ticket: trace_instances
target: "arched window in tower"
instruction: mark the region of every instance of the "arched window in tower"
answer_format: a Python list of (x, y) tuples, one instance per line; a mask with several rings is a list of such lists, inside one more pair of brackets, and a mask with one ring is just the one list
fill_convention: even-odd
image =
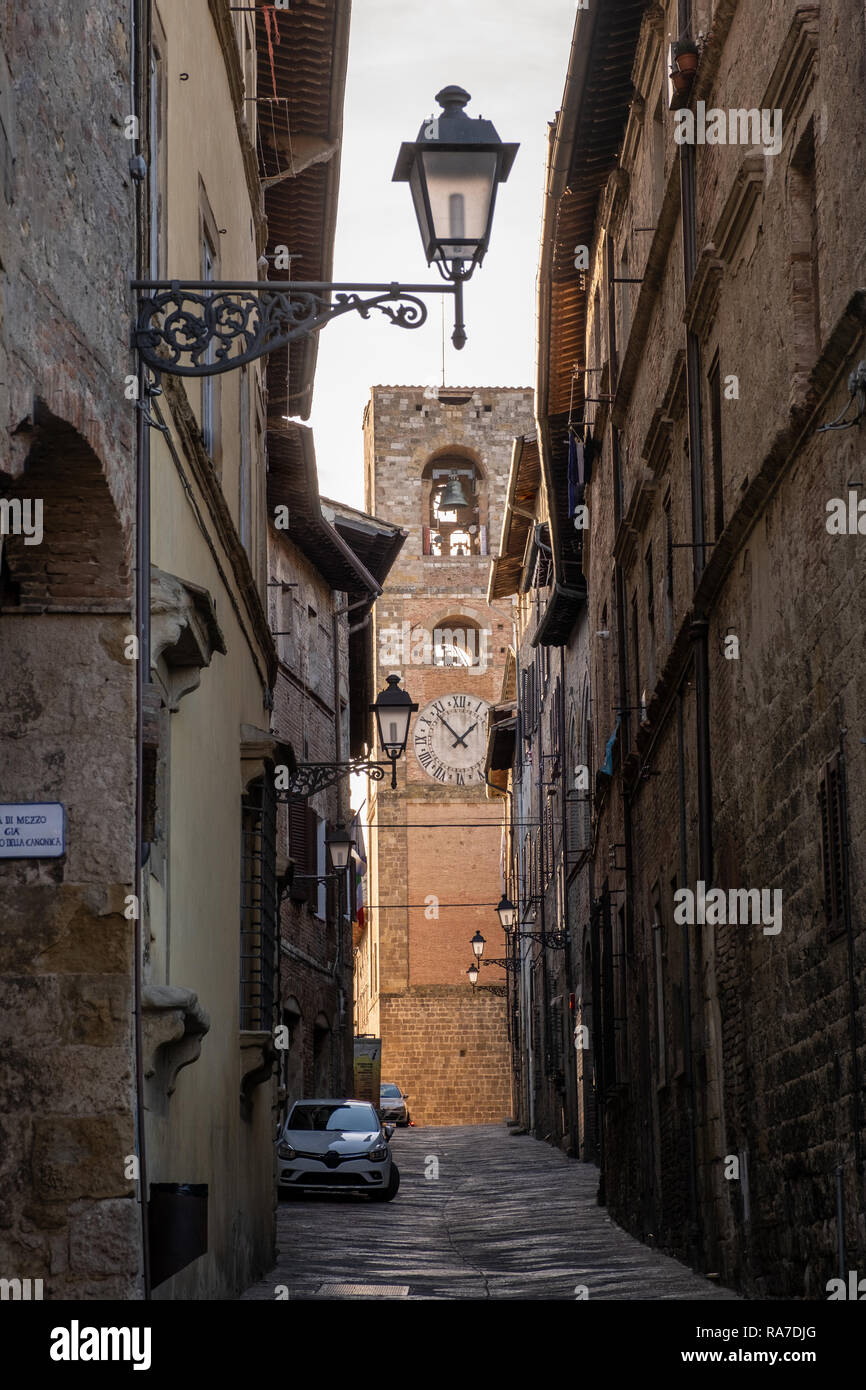
[(425, 512), (423, 526), (423, 555), (452, 559), (487, 555), (487, 538), (488, 524), (486, 485), (481, 467), (469, 458), (444, 454), (428, 463), (423, 472), (423, 491)]
[(442, 667), (455, 667), (474, 668), (485, 664), (487, 655), (486, 646), (486, 635), (473, 620), (459, 616), (442, 620), (433, 630), (433, 664)]

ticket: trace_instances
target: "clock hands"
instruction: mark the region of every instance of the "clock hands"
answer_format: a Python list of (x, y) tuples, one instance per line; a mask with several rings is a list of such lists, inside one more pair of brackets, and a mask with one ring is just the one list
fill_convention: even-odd
[(454, 730), (442, 716), (442, 722), (455, 739), (453, 748), (460, 746), (467, 747), (466, 740), (470, 734), (478, 724), (477, 720), (461, 735)]
[(462, 736), (456, 733), (444, 718), (444, 716), (440, 716), (442, 723), (457, 741), (453, 746), (456, 748), (459, 744), (463, 744), (465, 747), (465, 734)]
[(464, 733), (463, 737), (458, 740), (465, 748), (466, 744), (465, 741), (477, 725), (478, 721), (476, 720)]

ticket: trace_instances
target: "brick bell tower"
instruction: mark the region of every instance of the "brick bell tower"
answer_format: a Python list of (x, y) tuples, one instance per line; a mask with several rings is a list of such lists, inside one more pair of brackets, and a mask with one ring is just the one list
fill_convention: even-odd
[[(372, 782), (367, 806), (370, 914), (360, 949), (358, 1028), (382, 1037), (382, 1080), (398, 1082), (408, 1094), (411, 1117), (422, 1125), (497, 1122), (511, 1112), (511, 1082), (505, 998), (471, 988), (466, 972), (472, 960), (471, 937), (480, 928), (492, 957), (504, 955), (504, 939), (494, 909), (501, 895), (501, 802), (487, 800), (485, 778), (487, 708), (501, 698), (503, 671), (512, 636), (511, 602), (486, 603), (490, 558), (498, 549), (514, 437), (534, 432), (533, 392), (523, 388), (437, 388), (374, 386), (364, 417), (366, 510), (400, 526), (409, 533), (375, 610), (374, 657), (377, 692), (396, 671), (419, 708), (412, 721), (406, 756), (398, 764), (398, 790)], [(499, 967), (482, 969), (479, 985), (505, 984)]]

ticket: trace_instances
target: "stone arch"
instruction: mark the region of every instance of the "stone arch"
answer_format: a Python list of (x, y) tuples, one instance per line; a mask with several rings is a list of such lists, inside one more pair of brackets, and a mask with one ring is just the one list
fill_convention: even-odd
[[(483, 556), (488, 553), (489, 501), (487, 470), (476, 452), (461, 445), (456, 444), (441, 447), (433, 452), (424, 464), (421, 475), (423, 554), (445, 558), (458, 558), (463, 555)], [(443, 490), (452, 477), (461, 483), (466, 500), (465, 506), (444, 511), (439, 505)]]
[(41, 402), (35, 413), (35, 435), (22, 471), (2, 489), (4, 530), (29, 503), (31, 515), (41, 517), (41, 534), (37, 541), (22, 532), (3, 536), (0, 587), (0, 609), (39, 612), (81, 610), (106, 611), (128, 604), (130, 592), (130, 562), (123, 528), (100, 460), (87, 440), (74, 426), (52, 414)]
[(488, 646), (488, 633), (477, 620), (464, 613), (451, 613), (437, 620), (432, 631), (432, 662), (434, 666), (476, 668), (484, 666), (489, 655)]

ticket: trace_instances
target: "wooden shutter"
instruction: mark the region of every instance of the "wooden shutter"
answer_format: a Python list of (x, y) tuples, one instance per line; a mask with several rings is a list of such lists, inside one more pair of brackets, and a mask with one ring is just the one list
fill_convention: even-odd
[(846, 849), (847, 830), (844, 787), (844, 769), (839, 753), (835, 753), (824, 765), (819, 775), (819, 801), (822, 835), (822, 860), (824, 887), (824, 906), (828, 932), (833, 937), (845, 931)]

